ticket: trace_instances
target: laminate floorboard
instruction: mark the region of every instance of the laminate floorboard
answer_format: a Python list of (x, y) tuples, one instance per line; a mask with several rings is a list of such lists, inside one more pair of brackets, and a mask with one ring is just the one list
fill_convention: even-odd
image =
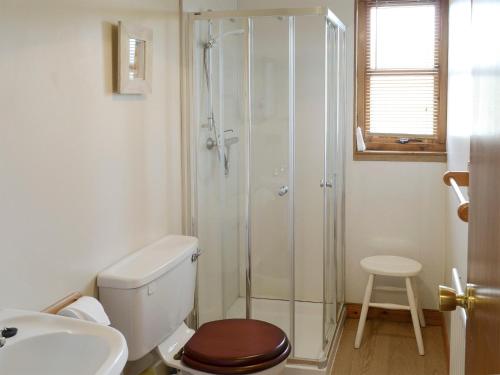
[(367, 320), (362, 343), (360, 349), (354, 349), (354, 342), (358, 323), (358, 319), (347, 319), (343, 331), (333, 368), (332, 375), (447, 375), (446, 355), (441, 326), (429, 326), (422, 329), (425, 352), (424, 357), (418, 354), (413, 328), (411, 324), (374, 319)]

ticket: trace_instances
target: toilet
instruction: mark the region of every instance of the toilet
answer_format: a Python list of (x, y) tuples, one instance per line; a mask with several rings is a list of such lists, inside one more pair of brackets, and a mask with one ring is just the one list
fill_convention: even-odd
[(279, 328), (269, 323), (251, 319), (234, 319), (222, 320), (205, 323), (195, 332), (183, 323), (194, 307), (194, 300), (197, 259), (199, 255), (198, 240), (193, 237), (173, 235), (164, 238), (146, 247), (131, 254), (100, 273), (97, 279), (100, 300), (111, 321), (112, 326), (122, 332), (126, 339), (129, 350), (129, 361), (138, 360), (150, 352), (155, 350), (167, 366), (177, 369), (182, 374), (248, 374), (271, 375), (284, 373), (286, 359), (290, 354), (291, 346), (286, 334)]

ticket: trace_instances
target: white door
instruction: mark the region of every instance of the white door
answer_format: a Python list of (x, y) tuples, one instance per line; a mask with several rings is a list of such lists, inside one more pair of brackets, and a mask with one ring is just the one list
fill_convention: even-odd
[[(470, 143), (470, 135), (472, 128), (473, 98), (471, 40), (471, 0), (450, 0), (449, 17), (449, 33), (448, 126), (447, 146), (448, 156), (447, 170), (460, 171), (468, 170)], [(457, 214), (457, 199), (451, 187), (448, 192), (448, 245), (446, 283), (453, 288), (459, 290), (465, 288), (467, 271), (468, 224), (462, 221)], [(465, 349), (466, 315), (464, 309), (458, 309), (447, 316), (450, 347), (450, 375), (463, 375), (465, 370)], [(468, 199), (468, 189), (463, 187), (461, 189), (466, 199)]]

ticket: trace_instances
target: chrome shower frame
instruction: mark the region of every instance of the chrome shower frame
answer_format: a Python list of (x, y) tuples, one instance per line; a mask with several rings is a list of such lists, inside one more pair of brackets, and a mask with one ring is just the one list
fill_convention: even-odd
[[(346, 27), (331, 10), (325, 7), (314, 7), (310, 8), (300, 8), (230, 11), (183, 13), (182, 32), (183, 49), (181, 55), (182, 134), (183, 190), (184, 194), (183, 207), (183, 230), (185, 234), (198, 235), (198, 221), (197, 203), (198, 191), (197, 181), (198, 167), (195, 155), (197, 151), (196, 128), (201, 123), (194, 105), (199, 99), (195, 85), (194, 66), (195, 21), (235, 18), (246, 18), (244, 36), (244, 71), (246, 84), (246, 139), (251, 142), (252, 122), (252, 86), (252, 22), (252, 17), (289, 17), (289, 62), (292, 73), (289, 82), (289, 140), (291, 146), (289, 150), (289, 210), (288, 214), (290, 267), (290, 341), (295, 343), (295, 311), (294, 304), (295, 298), (294, 259), (294, 187), (295, 151), (293, 146), (295, 142), (294, 93), (295, 84), (294, 63), (294, 16), (325, 16), (325, 29), (330, 22), (345, 33)], [(252, 276), (251, 261), (252, 253), (250, 215), (251, 200), (250, 187), (250, 165), (247, 165), (245, 178), (246, 202), (245, 214), (246, 226), (248, 228), (246, 270), (246, 312), (247, 318), (251, 317)], [(324, 358), (317, 360), (294, 358), (293, 352), (289, 362), (310, 365), (324, 368), (330, 365), (333, 358), (333, 353), (346, 315), (343, 306), (334, 332), (323, 332), (324, 337), (328, 335)], [(198, 327), (198, 303), (196, 295), (191, 325)], [(246, 162), (250, 163), (252, 145), (246, 145)], [(326, 259), (327, 250), (325, 241), (323, 247), (323, 258)], [(325, 50), (325, 68), (327, 65), (327, 50)], [(324, 286), (327, 282), (324, 275)], [(326, 151), (324, 156), (326, 164)], [(326, 296), (323, 303), (326, 304)]]

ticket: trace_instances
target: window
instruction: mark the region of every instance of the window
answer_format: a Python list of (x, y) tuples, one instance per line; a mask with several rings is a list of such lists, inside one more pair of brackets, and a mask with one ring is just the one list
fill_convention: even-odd
[(381, 154), (388, 151), (394, 155), (418, 155), (443, 156), (445, 151), (446, 133), (446, 39), (446, 24), (447, 4), (442, 0), (358, 0), (357, 73), (357, 119), (356, 126), (360, 127), (369, 154)]

